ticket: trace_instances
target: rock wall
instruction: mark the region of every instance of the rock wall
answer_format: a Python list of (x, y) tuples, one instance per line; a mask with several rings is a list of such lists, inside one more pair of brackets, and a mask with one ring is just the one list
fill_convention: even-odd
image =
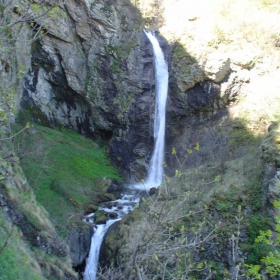
[[(91, 137), (110, 140), (110, 156), (114, 164), (118, 166), (127, 180), (136, 181), (144, 178), (153, 147), (152, 131), (155, 94), (152, 49), (146, 37), (142, 31), (143, 25), (140, 13), (129, 1), (124, 0), (112, 3), (112, 1), (70, 1), (60, 3), (60, 9), (68, 15), (64, 18), (60, 17), (48, 22), (48, 33), (33, 43), (32, 50), (32, 65), (24, 81), (24, 88), (22, 96), (22, 107), (29, 111), (36, 121), (45, 125), (69, 127)], [(224, 114), (217, 111), (224, 108), (236, 96), (239, 86), (234, 77), (230, 76), (230, 62), (228, 58), (209, 58), (203, 67), (190, 55), (177, 44), (170, 47), (162, 37), (160, 42), (170, 66), (170, 85), (168, 107), (167, 136), (167, 147), (176, 146), (183, 151), (191, 140), (182, 142), (182, 137), (193, 135), (198, 123), (202, 125), (211, 119)], [(191, 132), (187, 127), (192, 123)], [(167, 153), (167, 162), (171, 162)], [(237, 91), (232, 93), (231, 87)]]
[(30, 112), (34, 120), (45, 125), (69, 127), (89, 136), (103, 139), (110, 140), (110, 153), (113, 163), (119, 166), (126, 178), (133, 180), (133, 176), (144, 175), (152, 144), (150, 139), (150, 114), (154, 97), (153, 89), (154, 85), (152, 63), (152, 52), (147, 39), (142, 31), (143, 25), (140, 13), (129, 1), (67, 1), (67, 3), (60, 3), (60, 9), (68, 14), (64, 19), (60, 17), (48, 23), (48, 33), (32, 45), (32, 65), (24, 81), (24, 88), (22, 96), (22, 107)]
[[(137, 181), (145, 177), (153, 146), (152, 132), (154, 108), (154, 81), (152, 49), (142, 30), (144, 26), (140, 11), (128, 0), (108, 1), (73, 0), (59, 3), (60, 13), (65, 12), (67, 16), (49, 20), (46, 34), (32, 45), (32, 65), (24, 81), (24, 88), (22, 96), (22, 107), (29, 110), (35, 120), (46, 125), (69, 127), (89, 136), (110, 141), (109, 153), (113, 164), (118, 166), (125, 178), (130, 181)], [(230, 124), (232, 118), (229, 107), (245, 96), (254, 62), (254, 54), (239, 55), (235, 52), (218, 51), (218, 45), (198, 48), (195, 53), (192, 49), (197, 45), (191, 39), (187, 40), (188, 49), (181, 41), (187, 36), (184, 32), (184, 37), (171, 40), (168, 36), (169, 44), (162, 36), (160, 42), (169, 63), (170, 78), (168, 103), (167, 107), (166, 160), (168, 166), (167, 173), (173, 172), (177, 164), (170, 155), (171, 147), (176, 147), (180, 157), (184, 159), (184, 154), (187, 148), (193, 148), (199, 141), (201, 147), (216, 146), (210, 152), (202, 151), (201, 160), (214, 152), (219, 155), (224, 154), (224, 147), (229, 140), (221, 133), (215, 141), (213, 136), (217, 134), (214, 128), (220, 127), (227, 128)], [(189, 24), (198, 24), (199, 20), (189, 20)], [(193, 158), (189, 162), (200, 162)]]

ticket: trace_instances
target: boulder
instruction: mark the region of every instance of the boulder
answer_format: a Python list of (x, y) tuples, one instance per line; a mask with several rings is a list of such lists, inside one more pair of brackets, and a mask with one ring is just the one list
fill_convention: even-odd
[(114, 218), (113, 219), (118, 217), (118, 213), (114, 212), (106, 212), (106, 216), (110, 218)]
[(76, 267), (82, 264), (87, 256), (88, 255), (91, 243), (91, 239), (94, 231), (93, 230), (93, 226), (86, 223), (80, 220), (78, 221), (74, 221), (69, 223), (68, 230), (67, 243), (69, 247), (69, 252), (73, 267)]
[(149, 195), (154, 195), (156, 193), (157, 189), (154, 187), (149, 190)]
[(84, 211), (86, 215), (89, 214), (94, 213), (98, 210), (98, 206), (93, 204), (89, 204), (91, 205), (87, 205), (84, 207)]
[(222, 57), (220, 53), (215, 53), (211, 55), (208, 58), (204, 69), (206, 74), (209, 79), (215, 82), (219, 82), (223, 80), (229, 72), (230, 70), (230, 62), (229, 58), (225, 57)]
[(105, 211), (103, 210), (99, 210), (95, 213), (94, 218), (95, 224), (105, 224), (108, 219), (108, 218)]

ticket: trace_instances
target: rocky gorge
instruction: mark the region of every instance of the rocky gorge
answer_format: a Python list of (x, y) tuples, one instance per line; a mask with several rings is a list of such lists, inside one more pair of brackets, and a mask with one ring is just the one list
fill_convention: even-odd
[[(112, 165), (116, 166), (126, 181), (137, 182), (145, 177), (154, 144), (152, 129), (154, 114), (155, 86), (152, 48), (142, 29), (155, 29), (169, 67), (169, 94), (167, 104), (165, 171), (168, 179), (182, 171), (182, 176), (174, 178), (173, 202), (178, 204), (182, 193), (189, 192), (188, 204), (183, 206), (184, 212), (191, 211), (203, 213), (174, 224), (175, 232), (180, 232), (180, 227), (196, 228), (206, 218), (207, 226), (203, 228), (203, 236), (212, 231), (215, 224), (218, 228), (210, 243), (205, 243), (205, 247), (191, 250), (188, 256), (188, 263), (194, 263), (198, 279), (206, 279), (205, 272), (212, 276), (208, 279), (232, 279), (236, 266), (251, 258), (251, 251), (256, 255), (252, 232), (260, 230), (256, 225), (261, 216), (269, 217), (270, 221), (261, 225), (273, 228), (272, 222), (278, 211), (272, 204), (279, 199), (278, 182), (279, 155), (278, 145), (279, 65), (280, 58), (279, 41), (280, 27), (277, 20), (280, 10), (278, 1), (244, 1), (226, 2), (222, 5), (214, 0), (207, 3), (201, 0), (198, 4), (168, 1), (90, 0), (69, 0), (65, 1), (43, 1), (47, 7), (57, 7), (55, 16), (33, 16), (32, 24), (45, 33), (33, 40), (25, 39), (37, 32), (28, 21), (23, 24), (22, 31), (16, 39), (18, 47), (1, 55), (1, 79), (6, 86), (24, 64), (24, 68), (15, 89), (16, 106), (24, 118), (47, 127), (74, 130), (91, 139), (108, 143), (107, 153)], [(16, 186), (24, 192), (33, 193), (22, 173), (9, 181), (15, 188), (4, 186), (7, 170), (12, 174), (18, 172), (16, 163), (6, 161), (4, 152), (2, 156), (1, 203), (1, 215), (8, 214), (7, 223), (13, 224), (26, 237), (26, 242), (60, 258), (69, 257), (64, 240), (56, 234), (50, 222), (50, 230), (45, 230), (43, 225), (20, 226), (27, 223), (20, 209), (14, 209), (16, 202), (23, 199), (10, 194), (16, 192)], [(129, 257), (137, 251), (139, 263), (151, 262), (142, 266), (157, 275), (156, 258), (134, 245), (145, 243), (145, 229), (149, 223), (139, 208), (120, 222), (118, 229), (108, 234), (102, 253), (103, 263), (121, 267), (123, 263), (129, 263), (130, 270), (123, 279), (133, 279), (135, 264), (129, 262)], [(73, 266), (77, 267), (85, 261), (93, 228), (79, 219), (69, 224), (68, 243)], [(54, 279), (74, 279), (79, 277), (73, 272), (68, 258), (67, 268), (59, 274), (56, 261), (52, 263)], [(236, 231), (239, 204), (242, 208), (241, 214), (245, 221), (240, 226), (238, 244), (230, 239)], [(14, 10), (21, 4), (13, 0), (9, 7), (12, 17), (15, 21), (18, 15)], [(180, 256), (174, 256), (168, 263), (171, 272), (180, 262)], [(234, 243), (239, 257), (234, 259), (231, 252)], [(193, 279), (178, 275), (167, 279)], [(112, 182), (107, 182), (102, 188), (105, 193)], [(52, 189), (63, 188), (56, 180)], [(104, 192), (97, 202), (106, 200)], [(6, 49), (8, 42), (3, 42), (1, 48)], [(40, 263), (32, 265), (39, 271)], [(188, 232), (186, 237), (193, 238), (192, 232)], [(47, 280), (46, 276), (34, 277)], [(29, 13), (35, 13), (31, 5)], [(206, 260), (214, 260), (210, 266)], [(51, 244), (62, 244), (53, 248)], [(204, 5), (204, 9), (199, 8), (199, 4)], [(266, 23), (269, 16), (271, 24)], [(67, 217), (64, 221), (66, 229)], [(145, 279), (153, 279), (151, 275)]]

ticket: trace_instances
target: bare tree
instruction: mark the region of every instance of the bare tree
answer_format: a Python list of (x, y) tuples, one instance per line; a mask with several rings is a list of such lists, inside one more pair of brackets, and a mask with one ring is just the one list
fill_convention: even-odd
[[(138, 212), (137, 217), (142, 216), (134, 223), (127, 225), (122, 225), (120, 229), (120, 234), (125, 240), (125, 244), (119, 249), (120, 255), (120, 262), (117, 274), (121, 271), (125, 279), (136, 279), (140, 280), (153, 279), (188, 279), (188, 274), (196, 272), (201, 273), (205, 273), (205, 279), (211, 276), (211, 268), (206, 264), (198, 264), (193, 260), (198, 251), (206, 242), (210, 242), (214, 236), (217, 225), (209, 225), (204, 217), (204, 211), (193, 208), (191, 202), (192, 192), (179, 187), (182, 181), (187, 179), (182, 173), (178, 171), (174, 179), (166, 178), (165, 182), (159, 187), (154, 195), (143, 198), (137, 209), (134, 211)], [(99, 272), (100, 279), (104, 279), (105, 270)], [(114, 270), (110, 266), (109, 270), (112, 276)], [(122, 279), (113, 276), (109, 279)], [(200, 224), (197, 220), (201, 220)]]

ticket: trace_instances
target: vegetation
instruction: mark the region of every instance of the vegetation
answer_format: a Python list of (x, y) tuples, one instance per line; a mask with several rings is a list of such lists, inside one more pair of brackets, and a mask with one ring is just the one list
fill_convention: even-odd
[(26, 280), (33, 279), (39, 280), (44, 279), (42, 275), (41, 269), (39, 265), (35, 260), (33, 253), (26, 245), (21, 238), (21, 233), (16, 228), (12, 228), (10, 223), (8, 223), (6, 219), (0, 211), (1, 231), (1, 240), (0, 246), (4, 245), (4, 242), (9, 235), (10, 237), (7, 244), (3, 250), (0, 255), (0, 264), (1, 262), (0, 271), (1, 279), (5, 280), (14, 279), (21, 279)]
[[(274, 145), (278, 125), (274, 125), (274, 130), (269, 131), (274, 137), (255, 135), (244, 129), (244, 137), (239, 141), (233, 142), (228, 140), (228, 145), (224, 152), (234, 147), (235, 151), (230, 158), (224, 159), (219, 157), (212, 144), (206, 148), (212, 148), (215, 153), (215, 162), (213, 156), (205, 157), (201, 164), (194, 168), (190, 168), (194, 159), (199, 163), (200, 151), (206, 152), (205, 148), (197, 142), (193, 149), (187, 149), (184, 160), (179, 159), (175, 147), (171, 152), (178, 162), (181, 169), (176, 170), (174, 178), (166, 177), (166, 181), (158, 190), (155, 195), (144, 199), (137, 210), (123, 219), (118, 233), (114, 232), (106, 239), (107, 253), (117, 265), (115, 272), (111, 265), (104, 273), (104, 269), (100, 271), (101, 276), (110, 273), (112, 279), (117, 279), (112, 275), (118, 275), (119, 279), (126, 279), (133, 274), (138, 280), (156, 277), (163, 279), (264, 279), (268, 275), (274, 277), (279, 275), (278, 257), (279, 249), (278, 239), (272, 238), (278, 231), (265, 230), (273, 227), (267, 209), (263, 207), (264, 203), (262, 169), (262, 163), (258, 149), (261, 140), (268, 147), (274, 146), (273, 152), (277, 149)], [(265, 157), (266, 161), (273, 162), (278, 153), (269, 153), (270, 157)], [(231, 134), (236, 128), (233, 124), (233, 130), (229, 130), (229, 139), (240, 139)], [(250, 127), (250, 121), (237, 126), (241, 132), (244, 126)], [(114, 257), (118, 251), (118, 259)]]
[(163, 18), (164, 9), (163, 0), (136, 0), (131, 2), (140, 10), (145, 24), (145, 28), (147, 28), (152, 30), (156, 30), (164, 24), (164, 16)]
[[(106, 143), (96, 143), (75, 132), (65, 129), (57, 130), (33, 124), (31, 129), (27, 132), (20, 135), (14, 142), (14, 148), (21, 159), (21, 165), (26, 176), (30, 184), (33, 188), (38, 202), (43, 205), (50, 215), (50, 217), (61, 236), (65, 236), (66, 232), (66, 222), (69, 217), (74, 214), (83, 214), (86, 209), (91, 205), (96, 205), (106, 192), (111, 179), (121, 180), (119, 173), (111, 164), (106, 154)], [(108, 179), (99, 180), (103, 177)]]
[[(114, 259), (117, 270), (112, 266), (99, 276), (104, 279), (127, 279), (132, 276), (141, 279), (261, 279), (279, 277), (280, 272), (279, 255), (279, 216), (271, 223), (271, 212), (277, 212), (279, 207), (278, 199), (270, 204), (264, 194), (273, 170), (267, 175), (263, 169), (271, 165), (275, 169), (280, 167), (279, 108), (279, 50), (276, 43), (280, 40), (278, 26), (269, 23), (266, 18), (279, 18), (279, 0), (268, 0), (224, 1), (222, 5), (218, 0), (208, 1), (215, 12), (198, 8), (200, 1), (192, 6), (190, 1), (144, 1), (131, 1), (142, 9), (146, 26), (159, 29), (173, 45), (172, 54), (172, 70), (177, 79), (183, 80), (187, 86), (179, 86), (183, 97), (186, 89), (205, 79), (203, 69), (209, 53), (216, 52), (230, 58), (233, 73), (246, 73), (240, 82), (244, 94), (232, 100), (227, 110), (229, 122), (221, 118), (219, 123), (210, 128), (195, 128), (197, 141), (191, 142), (189, 147), (179, 154), (174, 148), (170, 153), (178, 167), (173, 178), (166, 177), (166, 181), (153, 196), (143, 199), (136, 210), (121, 221), (120, 232), (113, 231), (107, 240), (108, 254)], [(22, 28), (28, 28), (32, 35), (28, 40), (38, 38), (48, 31), (47, 19), (59, 14), (65, 16), (59, 8), (51, 6), (49, 1), (43, 1), (39, 4), (32, 1), (21, 1), (22, 6), (13, 11), (11, 6), (5, 6), (0, 3), (1, 21), (1, 58), (3, 81), (0, 98), (1, 150), (0, 198), (1, 208), (20, 212), (24, 217), (24, 223), (33, 227), (27, 229), (27, 237), (31, 238), (34, 231), (49, 244), (63, 242), (57, 235), (53, 224), (62, 238), (66, 236), (66, 224), (70, 217), (81, 214), (89, 208), (94, 209), (99, 201), (112, 198), (104, 194), (112, 179), (122, 180), (106, 157), (106, 143), (96, 143), (64, 128), (54, 129), (32, 124), (15, 125), (11, 132), (10, 125), (15, 113), (15, 92), (26, 69), (8, 58), (14, 56), (16, 48), (8, 48), (19, 40)], [(67, 273), (74, 275), (70, 268), (69, 259), (34, 247), (30, 249), (24, 241), (19, 227), (12, 225), (5, 211), (0, 211), (0, 218), (0, 267), (0, 279), (63, 279)], [(139, 41), (131, 39), (122, 42), (125, 47), (121, 49), (116, 42), (107, 46), (107, 53), (116, 83), (126, 75), (122, 62)], [(116, 96), (112, 104), (120, 108), (118, 119), (125, 121), (124, 117), (134, 99)], [(102, 89), (95, 89), (100, 81), (87, 86), (98, 98), (102, 99)], [(178, 13), (166, 16), (166, 23), (162, 21), (165, 12), (172, 10), (173, 6), (179, 7)], [(11, 174), (20, 174), (19, 162), (34, 192), (30, 189), (24, 177)], [(237, 50), (244, 48), (246, 55), (240, 56)], [(106, 219), (104, 213), (100, 213), (100, 220)], [(201, 21), (204, 32), (199, 31)], [(246, 77), (250, 70), (250, 82)], [(216, 107), (210, 114), (216, 115)], [(177, 27), (172, 29), (170, 22)], [(221, 90), (221, 99), (225, 93)], [(207, 118), (206, 113), (200, 119)], [(9, 197), (6, 203), (3, 198)]]
[[(75, 274), (72, 270), (70, 260), (67, 256), (67, 252), (66, 245), (62, 239), (58, 237), (46, 211), (38, 202), (32, 190), (28, 184), (18, 164), (19, 158), (14, 155), (7, 160), (3, 159), (3, 153), (0, 156), (0, 172), (1, 176), (0, 183), (0, 199), (1, 203), (0, 214), (0, 230), (1, 234), (0, 249), (0, 263), (1, 279), (15, 279), (19, 278), (26, 279), (55, 279), (59, 275), (71, 275), (75, 279)], [(58, 251), (54, 249), (56, 246), (60, 248)]]

